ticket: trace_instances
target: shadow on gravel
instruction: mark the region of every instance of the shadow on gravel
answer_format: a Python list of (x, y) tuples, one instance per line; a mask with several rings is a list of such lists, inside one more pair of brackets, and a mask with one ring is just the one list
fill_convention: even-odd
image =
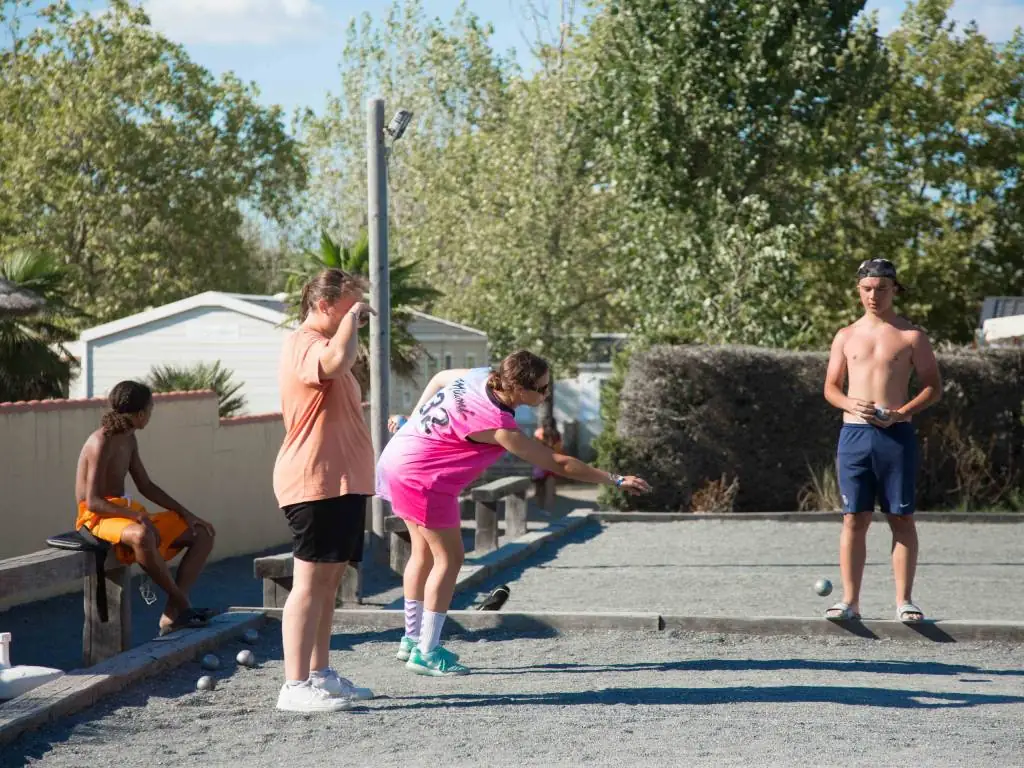
[[(473, 590), (455, 594), (451, 606), (452, 610), (469, 609), (482, 600), (491, 590), (503, 584), (512, 584), (511, 595), (505, 607), (515, 611), (516, 592), (514, 582), (531, 568), (544, 567), (543, 564), (553, 560), (564, 547), (584, 543), (599, 535), (602, 530), (601, 523), (591, 522), (554, 541), (545, 544), (534, 554), (522, 561), (501, 570)], [(402, 608), (402, 601), (397, 601), (390, 608)]]
[(1024, 704), (1024, 696), (935, 692), (863, 687), (799, 686), (741, 686), (736, 687), (682, 688), (609, 688), (591, 691), (508, 694), (441, 694), (429, 697), (390, 697), (396, 704), (374, 707), (375, 711), (394, 709), (471, 708), (516, 705), (554, 706), (595, 705), (695, 705), (761, 703), (815, 703), (907, 709), (946, 709), (998, 704)]
[(967, 665), (948, 664), (935, 662), (875, 661), (858, 660), (842, 661), (795, 659), (700, 659), (695, 660), (664, 662), (645, 662), (614, 664), (589, 664), (557, 663), (512, 667), (492, 667), (473, 671), (474, 675), (577, 673), (602, 674), (620, 672), (625, 673), (643, 671), (689, 671), (696, 672), (719, 671), (767, 671), (804, 670), (843, 673), (870, 673), (892, 675), (913, 675), (954, 676), (968, 674), (996, 676), (1024, 676), (1024, 669), (989, 670)]
[(360, 645), (367, 643), (376, 643), (393, 641), (397, 645), (404, 634), (404, 630), (397, 628), (390, 630), (368, 630), (352, 632), (340, 631), (336, 626), (333, 631), (330, 647), (331, 651), (350, 651)]
[[(490, 628), (468, 628), (461, 624), (457, 618), (450, 617), (446, 620), (442, 633), (442, 639), (457, 639), (463, 642), (497, 642), (518, 639), (540, 639), (557, 637), (560, 633), (546, 624), (522, 615), (514, 615), (504, 616), (500, 613), (494, 613), (498, 625)], [(335, 628), (330, 647), (332, 651), (351, 651), (356, 647), (365, 643), (393, 642), (397, 646), (405, 631), (398, 628), (387, 630), (368, 630), (352, 632), (339, 631)]]
[(910, 622), (905, 623), (905, 625), (925, 638), (934, 642), (949, 643), (955, 643), (957, 640), (950, 635), (932, 621), (918, 622), (920, 623)]

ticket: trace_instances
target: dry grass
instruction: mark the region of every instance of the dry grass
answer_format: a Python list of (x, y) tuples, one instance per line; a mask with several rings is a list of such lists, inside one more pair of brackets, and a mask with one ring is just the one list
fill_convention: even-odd
[(730, 483), (725, 473), (717, 480), (709, 481), (691, 496), (691, 511), (695, 513), (730, 513), (735, 510), (734, 503), (739, 490), (739, 479), (734, 477)]
[(808, 465), (810, 480), (801, 490), (798, 496), (798, 510), (803, 511), (843, 511), (843, 502), (839, 487), (835, 464), (829, 463), (816, 469)]
[(1005, 450), (1005, 457), (1000, 457), (1000, 444), (995, 434), (984, 441), (969, 434), (962, 424), (960, 414), (954, 414), (953, 418), (939, 426), (937, 430), (943, 442), (945, 453), (951, 458), (956, 484), (951, 493), (955, 498), (957, 506), (964, 510), (1007, 507), (1016, 510), (1022, 501), (1021, 478), (1020, 470), (1014, 466), (1012, 450)]

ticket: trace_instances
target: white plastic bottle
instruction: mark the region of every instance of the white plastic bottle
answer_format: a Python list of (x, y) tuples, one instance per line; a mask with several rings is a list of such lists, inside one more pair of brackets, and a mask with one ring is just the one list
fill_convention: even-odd
[(16, 698), (24, 693), (64, 675), (62, 670), (44, 667), (21, 665), (11, 667), (10, 647), (12, 640), (12, 633), (0, 633), (0, 700), (6, 700)]

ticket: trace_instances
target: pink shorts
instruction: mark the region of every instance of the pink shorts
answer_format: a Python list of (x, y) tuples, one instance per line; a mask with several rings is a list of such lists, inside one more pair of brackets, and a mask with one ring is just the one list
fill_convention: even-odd
[(461, 516), (458, 497), (433, 491), (416, 489), (392, 479), (387, 482), (378, 482), (376, 495), (389, 501), (396, 516), (426, 528), (434, 529), (461, 528)]

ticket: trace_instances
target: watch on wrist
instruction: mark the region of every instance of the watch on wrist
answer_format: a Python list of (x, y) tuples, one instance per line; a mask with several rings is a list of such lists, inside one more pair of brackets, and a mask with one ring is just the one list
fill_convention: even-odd
[(612, 482), (615, 487), (621, 487), (624, 482), (625, 477), (620, 475), (610, 473), (609, 476)]

